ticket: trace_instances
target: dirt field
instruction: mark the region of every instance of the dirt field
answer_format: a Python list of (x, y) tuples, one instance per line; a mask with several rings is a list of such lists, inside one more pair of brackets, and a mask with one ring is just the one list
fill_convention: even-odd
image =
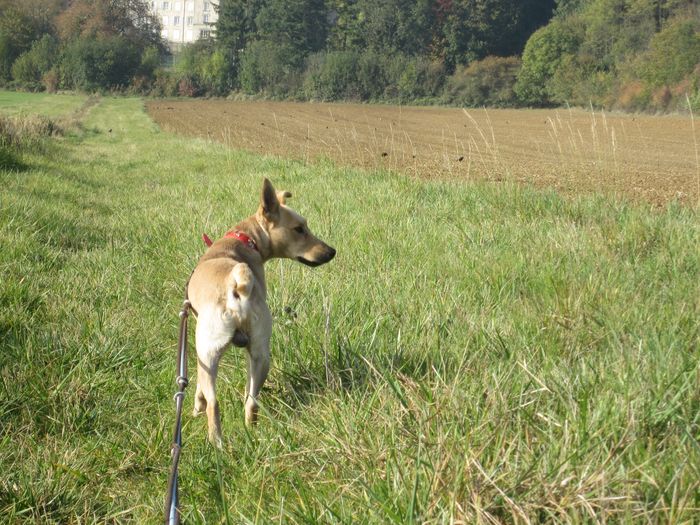
[(574, 110), (472, 110), (349, 104), (315, 104), (311, 103), (167, 100), (146, 102), (149, 114), (165, 130), (208, 138), (234, 147), (262, 153), (289, 156), (307, 161), (326, 156), (342, 164), (371, 168), (384, 167), (423, 177), (456, 177), (465, 179), (512, 180), (574, 192), (605, 191), (662, 205), (673, 200), (695, 205), (700, 197), (700, 169), (696, 141), (700, 142), (700, 129), (695, 129), (695, 141), (691, 117), (626, 115)]

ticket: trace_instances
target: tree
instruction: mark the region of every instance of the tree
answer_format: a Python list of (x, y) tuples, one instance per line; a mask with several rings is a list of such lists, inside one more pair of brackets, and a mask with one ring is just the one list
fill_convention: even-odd
[(458, 64), (467, 64), (472, 61), (481, 59), (488, 55), (499, 56), (513, 56), (521, 53), (528, 38), (533, 31), (547, 22), (551, 17), (555, 4), (554, 0), (527, 0), (518, 2), (513, 0), (454, 0), (448, 5), (441, 3), (443, 11), (442, 15), (445, 19), (443, 26), (445, 48), (444, 53), (446, 63), (451, 70)]
[(45, 34), (42, 38), (34, 42), (30, 50), (22, 54), (14, 63), (12, 67), (12, 75), (13, 79), (23, 83), (27, 87), (35, 88), (39, 86), (43, 76), (46, 73), (52, 68), (56, 61), (57, 57), (57, 42), (50, 34)]
[(152, 14), (145, 0), (74, 0), (55, 20), (59, 36), (63, 42), (67, 42), (79, 38), (91, 38), (100, 39), (118, 36), (144, 49), (150, 46), (163, 47), (160, 32), (161, 27), (159, 19)]
[(225, 78), (223, 82), (231, 86), (235, 85), (240, 71), (241, 55), (250, 41), (254, 39), (256, 32), (255, 20), (263, 4), (262, 0), (221, 0), (216, 8), (218, 15), (216, 26), (216, 44), (224, 61), (220, 68)]
[(528, 41), (522, 57), (522, 65), (515, 88), (516, 93), (523, 103), (530, 105), (543, 105), (551, 102), (551, 92), (548, 85), (565, 56), (575, 54), (579, 47), (583, 36), (577, 32), (574, 25), (565, 21), (556, 20), (535, 32)]
[(5, 1), (0, 4), (0, 80), (9, 80), (11, 76), (11, 69), (14, 62), (21, 54), (29, 50), (33, 42), (39, 38), (45, 29), (39, 20), (33, 17), (22, 8), (20, 4), (16, 2)]
[(293, 51), (295, 61), (301, 62), (308, 54), (322, 49), (325, 45), (327, 33), (327, 15), (324, 0), (270, 0), (262, 7), (256, 18), (257, 32), (260, 39)]

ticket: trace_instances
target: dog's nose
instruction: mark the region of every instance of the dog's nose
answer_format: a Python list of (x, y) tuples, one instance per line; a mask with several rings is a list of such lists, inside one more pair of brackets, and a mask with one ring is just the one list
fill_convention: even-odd
[(329, 257), (329, 261), (333, 259), (334, 258), (336, 254), (336, 250), (334, 248), (330, 247), (329, 248), (329, 253), (328, 251)]

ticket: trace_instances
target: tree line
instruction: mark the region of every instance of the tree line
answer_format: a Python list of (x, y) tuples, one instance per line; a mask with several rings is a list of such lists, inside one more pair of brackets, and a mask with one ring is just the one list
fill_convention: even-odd
[(509, 107), (569, 104), (635, 110), (669, 110), (700, 105), (700, 7), (697, 0), (347, 0), (219, 0), (214, 39), (202, 40), (181, 49), (172, 68), (161, 67), (166, 48), (160, 38), (160, 25), (142, 0), (0, 0), (0, 84), (31, 89), (126, 90), (158, 96), (225, 96), (233, 92), (300, 100), (351, 100)]

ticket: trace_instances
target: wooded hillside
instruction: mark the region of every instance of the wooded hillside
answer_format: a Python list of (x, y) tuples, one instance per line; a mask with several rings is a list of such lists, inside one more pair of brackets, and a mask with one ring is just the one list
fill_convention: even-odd
[(215, 37), (187, 46), (177, 55), (173, 69), (160, 68), (165, 47), (159, 38), (160, 22), (149, 14), (146, 2), (139, 0), (0, 0), (0, 83), (26, 89), (128, 90), (159, 96), (227, 95), (233, 91), (275, 98), (306, 100), (350, 100), (508, 107), (561, 105), (565, 104), (634, 110), (670, 110), (700, 108), (700, 8), (696, 0), (384, 0), (219, 0)]

